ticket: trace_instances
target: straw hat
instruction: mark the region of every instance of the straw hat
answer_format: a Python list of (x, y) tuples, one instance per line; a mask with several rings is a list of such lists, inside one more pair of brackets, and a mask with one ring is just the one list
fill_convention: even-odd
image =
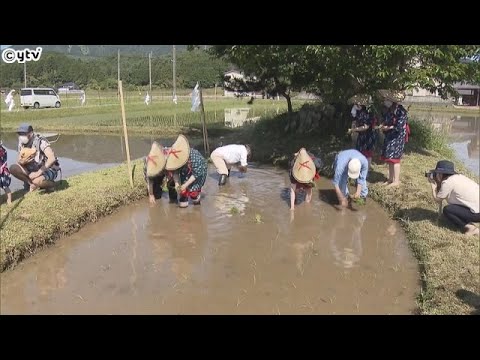
[(381, 95), (380, 96), (395, 103), (399, 103), (403, 102), (406, 96), (406, 95), (403, 91), (393, 90), (380, 90), (377, 92)]
[(30, 162), (34, 160), (36, 153), (36, 149), (34, 148), (29, 148), (25, 147), (21, 149), (20, 154), (19, 164), (22, 165), (28, 164)]
[(350, 104), (355, 104), (367, 106), (371, 101), (370, 98), (370, 96), (366, 94), (357, 94), (350, 98), (347, 103)]
[(292, 172), (293, 177), (300, 183), (310, 183), (314, 178), (316, 171), (316, 169), (312, 159), (308, 154), (304, 147), (299, 152), (299, 153), (295, 160), (293, 167)]
[(187, 138), (183, 135), (179, 135), (177, 139), (170, 149), (166, 162), (166, 170), (173, 171), (178, 169), (185, 165), (189, 158), (190, 146)]
[(165, 166), (166, 162), (166, 158), (163, 151), (163, 147), (157, 142), (152, 142), (151, 149), (147, 157), (147, 162), (146, 166), (147, 168), (146, 173), (147, 171), (147, 177), (154, 177), (158, 176)]

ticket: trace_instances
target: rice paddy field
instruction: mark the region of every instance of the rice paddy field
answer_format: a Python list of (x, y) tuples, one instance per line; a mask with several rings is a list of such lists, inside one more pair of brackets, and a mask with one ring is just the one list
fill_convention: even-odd
[[(74, 100), (66, 95), (61, 96), (62, 108), (31, 109), (24, 109), (19, 106), (21, 99), (15, 99), (16, 106), (13, 111), (9, 112), (5, 109), (5, 103), (2, 104), (1, 119), (1, 131), (14, 131), (21, 122), (31, 122), (35, 130), (42, 131), (75, 132), (117, 132), (122, 131), (122, 123), (120, 101), (115, 92), (100, 92), (98, 97), (88, 95), (84, 106), (80, 105), (79, 95)], [(177, 92), (177, 104), (173, 103), (171, 93), (153, 92), (150, 105), (144, 104), (144, 95), (137, 92), (124, 92), (126, 118), (129, 131), (148, 134), (152, 133), (167, 132), (169, 129), (201, 125), (201, 119), (200, 112), (192, 112), (190, 94), (185, 92)], [(248, 104), (249, 98), (226, 98), (212, 94), (206, 90), (203, 97), (206, 123), (212, 126), (216, 125), (223, 126), (225, 122), (225, 109), (240, 108), (249, 109), (248, 118), (268, 117), (287, 111), (287, 104), (283, 97), (279, 100), (265, 99), (254, 99), (253, 103)], [(299, 107), (306, 101), (302, 100), (293, 100), (294, 109)]]

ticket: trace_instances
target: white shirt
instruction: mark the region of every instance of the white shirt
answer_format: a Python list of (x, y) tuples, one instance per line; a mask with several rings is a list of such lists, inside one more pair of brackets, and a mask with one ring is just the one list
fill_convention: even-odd
[(477, 183), (465, 176), (460, 174), (456, 174), (443, 181), (441, 185), (440, 190), (437, 194), (438, 198), (447, 200), (448, 204), (459, 205), (469, 208), (472, 213), (479, 213), (480, 209), (479, 202), (480, 202), (479, 187)]
[(227, 164), (235, 164), (240, 162), (240, 166), (247, 166), (247, 148), (243, 145), (232, 144), (230, 145), (223, 146), (214, 150), (215, 153), (223, 158)]

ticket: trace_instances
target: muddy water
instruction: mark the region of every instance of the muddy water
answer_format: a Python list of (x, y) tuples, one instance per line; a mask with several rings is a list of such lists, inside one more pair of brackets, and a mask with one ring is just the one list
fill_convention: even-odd
[(479, 151), (480, 125), (480, 113), (479, 116), (473, 117), (458, 116), (453, 119), (453, 121), (450, 133), (450, 145), (455, 152), (457, 157), (465, 164), (465, 166), (476, 174), (480, 176)]
[(480, 123), (480, 113), (477, 115), (460, 115), (441, 113), (430, 113), (420, 112), (411, 114), (415, 117), (433, 122), (434, 126), (448, 134), (449, 142), (450, 147), (454, 150), (456, 157), (471, 171), (480, 176), (479, 153)]
[(331, 205), (335, 195), (328, 180), (322, 179), (311, 204), (306, 204), (301, 200), (293, 214), (288, 207), (288, 178), (285, 172), (268, 168), (252, 168), (244, 177), (233, 171), (228, 185), (219, 190), (214, 169), (209, 168), (210, 175), (207, 180), (202, 205), (182, 209), (168, 203), (167, 196), (152, 207), (145, 200), (120, 210), (113, 215), (85, 228), (21, 263), (16, 269), (1, 274), (1, 312), (5, 314), (328, 314), (407, 314), (415, 310), (415, 297), (419, 290), (417, 265), (408, 248), (402, 232), (373, 201), (355, 210), (339, 211)]

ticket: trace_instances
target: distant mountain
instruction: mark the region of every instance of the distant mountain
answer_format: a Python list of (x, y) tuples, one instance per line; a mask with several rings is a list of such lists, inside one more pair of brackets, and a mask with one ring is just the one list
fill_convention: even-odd
[[(20, 50), (25, 48), (34, 49), (39, 46), (43, 48), (43, 52), (56, 52), (74, 56), (87, 57), (99, 57), (113, 55), (120, 49), (121, 54), (143, 55), (151, 52), (155, 55), (163, 55), (172, 53), (172, 45), (11, 45), (15, 49)], [(187, 45), (176, 45), (176, 51), (184, 51), (187, 49)]]

